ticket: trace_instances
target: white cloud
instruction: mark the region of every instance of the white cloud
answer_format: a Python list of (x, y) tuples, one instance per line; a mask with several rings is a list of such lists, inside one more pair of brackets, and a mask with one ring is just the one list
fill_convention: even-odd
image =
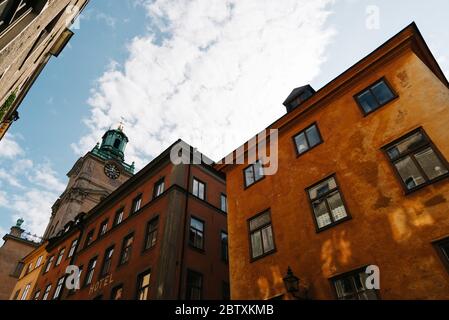
[[(9, 217), (10, 225), (15, 224), (18, 218), (22, 218), (26, 221), (23, 226), (26, 231), (40, 235), (44, 232), (50, 216), (52, 206), (66, 186), (62, 181), (58, 179), (57, 174), (52, 168), (51, 163), (47, 161), (35, 164), (32, 160), (28, 159), (26, 152), (22, 150), (15, 156), (0, 158), (0, 181), (1, 185), (0, 196), (0, 202), (1, 214)], [(18, 146), (15, 137), (9, 135), (9, 145)]]
[(111, 65), (99, 80), (90, 97), (91, 115), (85, 122), (91, 132), (71, 147), (80, 155), (93, 147), (104, 131), (124, 118), (130, 142), (127, 152), (129, 161), (135, 161), (139, 168), (177, 139), (181, 138), (197, 147), (216, 161), (270, 124), (285, 112), (282, 103), (293, 88), (310, 82), (320, 71), (320, 66), (325, 59), (324, 53), (335, 32), (324, 25), (329, 14), (327, 6), (332, 0), (302, 1), (294, 0), (274, 1), (196, 0), (192, 1), (174, 0), (140, 1), (146, 8), (149, 18), (150, 30), (159, 29), (166, 36), (162, 41), (155, 32), (135, 38), (129, 45), (129, 58), (123, 66)]
[(14, 139), (14, 136), (8, 133), (7, 133), (4, 138), (0, 141), (0, 158), (10, 158), (8, 159), (14, 158), (23, 154), (24, 152), (22, 148), (19, 145)]

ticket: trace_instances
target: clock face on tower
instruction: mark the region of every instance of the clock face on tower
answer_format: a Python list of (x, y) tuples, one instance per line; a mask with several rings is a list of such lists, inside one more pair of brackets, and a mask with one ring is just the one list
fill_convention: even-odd
[(104, 171), (106, 175), (107, 176), (111, 179), (118, 179), (120, 176), (120, 171), (116, 164), (111, 163), (107, 163), (104, 168)]

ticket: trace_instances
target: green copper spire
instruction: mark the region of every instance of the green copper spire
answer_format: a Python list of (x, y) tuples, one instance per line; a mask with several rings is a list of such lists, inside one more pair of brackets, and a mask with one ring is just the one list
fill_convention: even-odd
[(98, 143), (92, 151), (93, 155), (94, 154), (105, 160), (113, 160), (117, 161), (123, 165), (128, 172), (134, 173), (134, 163), (131, 165), (125, 163), (124, 153), (127, 143), (130, 141), (123, 131), (123, 126), (121, 125), (116, 129), (111, 129), (106, 132), (103, 136), (101, 145)]

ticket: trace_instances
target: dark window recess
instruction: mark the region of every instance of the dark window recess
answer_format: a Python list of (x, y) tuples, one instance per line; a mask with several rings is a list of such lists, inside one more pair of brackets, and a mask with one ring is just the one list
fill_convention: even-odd
[(120, 139), (116, 139), (114, 143), (114, 148), (118, 149), (119, 148), (121, 144), (121, 140)]
[(18, 300), (18, 297), (20, 293), (20, 290), (17, 290), (14, 295), (12, 300)]
[(133, 201), (132, 203), (132, 207), (131, 214), (135, 213), (140, 210), (142, 201), (142, 195), (138, 195)]
[(227, 212), (227, 196), (223, 194), (221, 194), (220, 201), (220, 207), (221, 211), (228, 213)]
[(109, 274), (111, 269), (112, 259), (113, 254), (114, 250), (114, 246), (113, 246), (109, 248), (108, 248), (105, 253), (103, 263), (101, 274), (102, 278), (103, 277)]
[(22, 262), (18, 262), (15, 267), (12, 274), (10, 275), (16, 278), (19, 278), (22, 272), (24, 267), (25, 267), (25, 264)]
[(406, 191), (411, 191), (420, 187), (431, 183), (443, 177), (448, 175), (448, 171), (447, 162), (440, 156), (436, 147), (432, 144), (423, 130), (420, 129), (415, 131), (389, 146), (384, 148), (390, 160), (401, 179)]
[(121, 252), (120, 259), (120, 265), (128, 262), (131, 256), (132, 245), (134, 240), (134, 236), (133, 235), (129, 235), (124, 239)]
[(193, 192), (192, 190), (193, 195), (203, 200), (205, 200), (205, 196), (206, 188), (204, 183), (194, 178), (193, 181)]
[(244, 170), (245, 184), (246, 187), (248, 187), (260, 180), (264, 177), (264, 172), (262, 164), (259, 160), (257, 162), (251, 165)]
[(107, 231), (108, 227), (108, 219), (107, 219), (101, 223), (98, 236), (100, 237), (104, 235)]
[(222, 299), (225, 300), (230, 300), (230, 287), (229, 283), (225, 282), (222, 282)]
[(192, 217), (191, 220), (190, 225), (189, 240), (189, 244), (195, 248), (202, 250), (204, 249), (204, 222)]
[(222, 261), (227, 262), (228, 262), (229, 257), (228, 256), (228, 234), (224, 232), (221, 232), (221, 257)]
[(315, 124), (302, 131), (294, 137), (295, 144), (296, 146), (297, 154), (300, 155), (306, 152), (312, 148), (322, 143), (322, 139), (320, 133), (316, 124)]
[(254, 259), (268, 254), (275, 251), (275, 246), (274, 242), (273, 231), (271, 221), (271, 216), (269, 211), (267, 211), (250, 220), (249, 219), (249, 224), (251, 247), (251, 257)]
[(156, 198), (160, 196), (165, 190), (165, 184), (164, 177), (157, 182), (155, 183), (153, 191), (153, 198)]
[(311, 203), (317, 227), (319, 229), (325, 228), (338, 223), (349, 217), (337, 184), (335, 177), (331, 177), (307, 190)]
[(361, 93), (357, 94), (355, 98), (365, 115), (366, 114), (371, 113), (386, 104), (392, 100), (397, 97), (396, 95), (386, 81), (382, 79), (363, 91)]
[(0, 3), (0, 33), (15, 22), (24, 16), (31, 13), (38, 14), (43, 8), (48, 0), (2, 0)]
[(93, 278), (97, 262), (97, 258), (96, 257), (90, 260), (86, 271), (86, 275), (84, 285), (86, 286), (92, 283)]
[(89, 246), (93, 241), (94, 233), (94, 229), (90, 230), (92, 231), (89, 231), (86, 237), (84, 248), (85, 246), (85, 248)]
[(121, 208), (121, 209), (117, 211), (114, 219), (114, 226), (116, 226), (120, 224), (123, 220), (124, 214), (124, 208)]
[(159, 219), (160, 218), (156, 217), (148, 223), (147, 228), (146, 236), (145, 245), (144, 249), (146, 250), (151, 248), (155, 246), (157, 241), (157, 230)]
[(202, 294), (203, 278), (202, 274), (189, 270), (187, 271), (186, 296), (186, 300), (201, 300), (202, 298)]
[(351, 272), (339, 277), (332, 280), (337, 296), (338, 300), (378, 300), (378, 296), (376, 290), (366, 288), (366, 280), (369, 275), (365, 273), (365, 269), (359, 269), (359, 270)]
[(444, 264), (445, 264), (449, 272), (449, 238), (446, 238), (436, 243), (437, 247), (440, 252), (440, 256), (442, 259)]
[(113, 289), (111, 293), (111, 300), (122, 300), (123, 298), (123, 286), (121, 285), (114, 288)]
[(33, 298), (34, 300), (38, 300), (40, 296), (40, 292), (41, 293), (39, 289), (38, 291), (36, 291)]
[(151, 271), (141, 274), (138, 278), (138, 286), (137, 299), (140, 300), (149, 300), (150, 286), (151, 275)]

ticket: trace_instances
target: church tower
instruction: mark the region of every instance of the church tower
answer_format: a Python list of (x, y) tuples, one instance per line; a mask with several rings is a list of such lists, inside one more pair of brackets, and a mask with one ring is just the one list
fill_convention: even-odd
[(119, 125), (118, 129), (108, 130), (103, 136), (101, 145), (97, 144), (94, 148), (83, 157), (79, 159), (68, 173), (69, 181), (66, 189), (52, 207), (52, 214), (48, 225), (44, 235), (44, 239), (48, 239), (57, 235), (65, 226), (69, 222), (73, 220), (80, 212), (87, 212), (97, 205), (98, 203), (116, 189), (134, 174), (134, 162), (131, 166), (125, 162), (124, 151), (129, 140), (123, 131), (123, 127)]

